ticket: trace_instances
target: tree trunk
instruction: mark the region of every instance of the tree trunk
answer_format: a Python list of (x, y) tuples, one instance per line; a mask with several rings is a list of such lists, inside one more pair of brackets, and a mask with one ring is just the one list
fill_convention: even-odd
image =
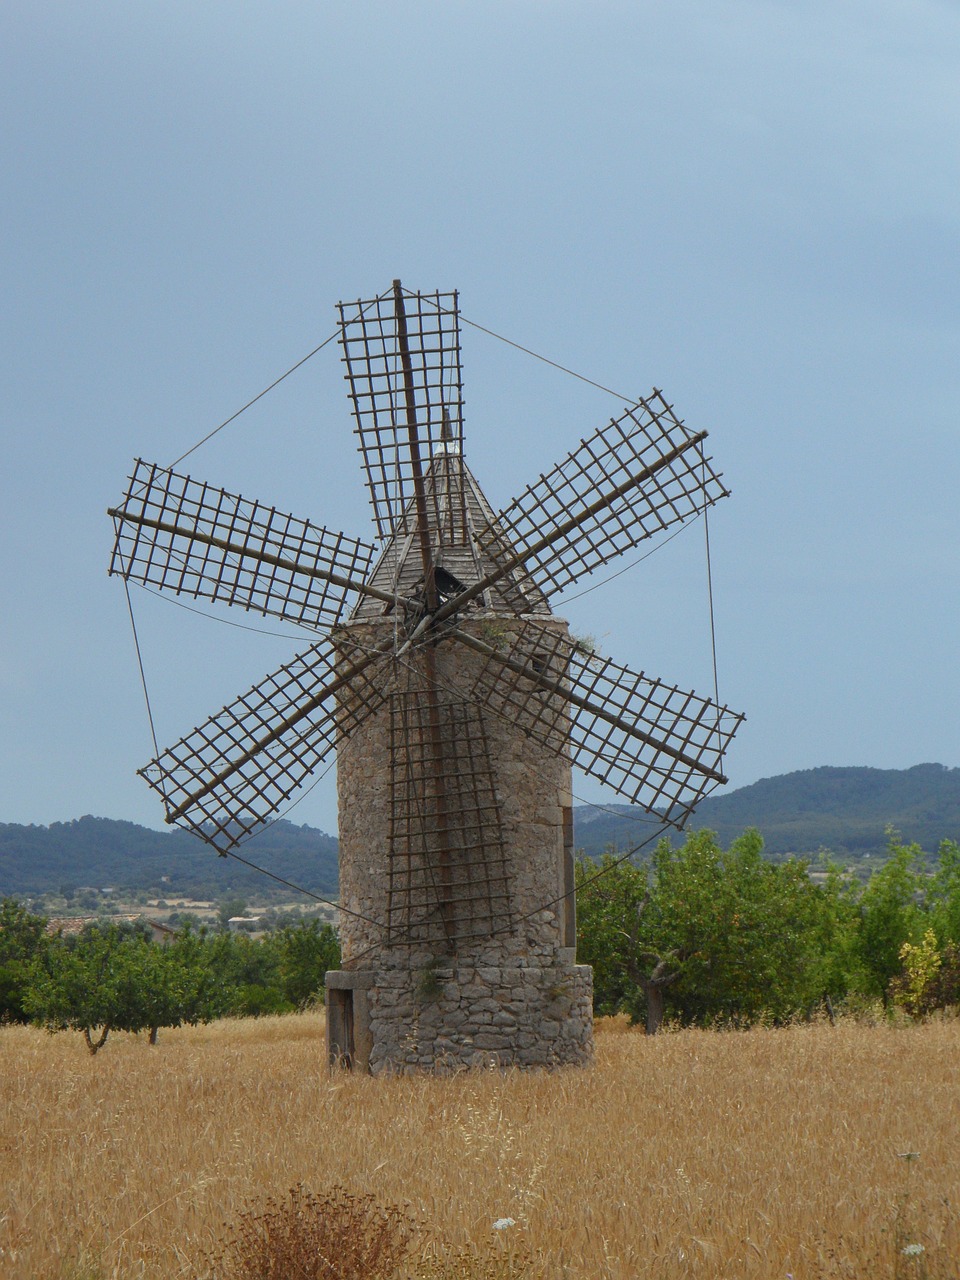
[(95, 1055), (104, 1044), (107, 1038), (109, 1030), (109, 1024), (105, 1024), (102, 1028), (100, 1035), (96, 1040), (91, 1036), (91, 1027), (84, 1027), (83, 1032), (84, 1038), (91, 1055)]
[(655, 1035), (660, 1029), (663, 1021), (665, 1009), (664, 994), (664, 984), (655, 984), (647, 981), (644, 985), (646, 1000), (646, 1016), (645, 1031), (647, 1035)]
[[(645, 1031), (647, 1035), (657, 1034), (662, 1025), (665, 1012), (664, 989), (679, 978), (679, 970), (667, 973), (671, 964), (682, 958), (678, 949), (671, 950), (662, 955), (648, 952), (638, 954), (636, 950), (641, 919), (650, 899), (649, 888), (642, 901), (637, 905), (635, 917), (631, 931), (623, 935), (629, 941), (625, 966), (632, 981), (644, 991), (646, 1002), (646, 1016)], [(655, 963), (648, 976), (641, 972), (640, 957)]]
[(149, 1042), (150, 1045), (156, 1045), (157, 1041), (159, 1028), (156, 1024), (150, 1027)]
[(635, 979), (644, 991), (647, 1006), (645, 1030), (648, 1035), (657, 1034), (662, 1025), (665, 1009), (664, 990), (679, 978), (679, 971), (668, 973), (669, 964), (677, 957), (672, 952), (662, 957), (657, 957), (656, 964), (648, 977), (635, 970)]

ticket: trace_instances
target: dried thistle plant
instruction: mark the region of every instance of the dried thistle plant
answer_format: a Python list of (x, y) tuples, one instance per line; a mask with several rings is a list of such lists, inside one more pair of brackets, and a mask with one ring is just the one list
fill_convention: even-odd
[(282, 1201), (269, 1196), (260, 1208), (250, 1204), (242, 1211), (230, 1237), (218, 1251), (206, 1259), (208, 1280), (391, 1280), (410, 1249), (417, 1227), (399, 1206), (379, 1204), (372, 1196), (354, 1194), (338, 1186), (317, 1195), (297, 1184)]

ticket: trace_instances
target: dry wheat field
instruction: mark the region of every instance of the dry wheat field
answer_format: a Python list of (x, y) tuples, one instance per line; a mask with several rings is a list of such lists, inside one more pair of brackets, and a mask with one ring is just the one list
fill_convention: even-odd
[(415, 1250), (460, 1261), (430, 1274), (564, 1277), (573, 1280), (696, 1277), (960, 1276), (960, 1089), (960, 1020), (897, 1028), (844, 1024), (730, 1032), (683, 1031), (648, 1039), (615, 1020), (599, 1027), (595, 1067), (551, 1073), (486, 1072), (443, 1078), (370, 1078), (328, 1073), (323, 1060), (322, 1013), (167, 1031), (154, 1048), (144, 1038), (116, 1035), (94, 1060), (76, 1035), (49, 1036), (32, 1028), (0, 1027), (0, 1276), (5, 1280), (123, 1280), (201, 1276), (203, 1261), (247, 1202), (284, 1194), (296, 1183), (319, 1193), (336, 1184), (406, 1207), (421, 1225)]

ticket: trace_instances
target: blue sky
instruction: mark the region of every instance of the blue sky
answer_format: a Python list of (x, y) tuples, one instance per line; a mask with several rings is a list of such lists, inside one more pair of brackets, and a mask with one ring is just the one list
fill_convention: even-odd
[[(631, 397), (661, 386), (691, 428), (702, 430), (733, 494), (710, 520), (721, 698), (748, 716), (727, 762), (732, 786), (815, 765), (960, 765), (957, 704), (960, 243), (960, 7), (938, 2), (500, 2), (55, 3), (11, 2), (0, 9), (0, 143), (3, 309), (0, 607), (0, 821), (48, 823), (89, 813), (163, 825), (158, 805), (134, 772), (152, 753), (122, 585), (106, 576), (112, 534), (104, 509), (119, 498), (133, 456), (169, 463), (334, 330), (336, 301), (375, 294), (399, 276), (411, 288), (460, 289), (463, 315)], [(335, 344), (189, 458), (191, 474), (368, 539), (373, 536)], [(467, 327), (463, 341), (468, 462), (498, 507), (620, 409), (619, 402)], [(695, 525), (648, 560), (559, 610), (617, 660), (709, 694), (712, 684), (702, 526)], [(140, 593), (134, 600), (161, 745), (170, 742), (302, 647), (302, 638), (227, 628)], [(328, 778), (289, 817), (334, 830), (335, 800)]]

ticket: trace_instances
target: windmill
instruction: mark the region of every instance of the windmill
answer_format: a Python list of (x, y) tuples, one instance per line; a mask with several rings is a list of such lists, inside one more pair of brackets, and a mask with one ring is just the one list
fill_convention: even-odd
[(742, 717), (715, 702), (597, 656), (549, 610), (552, 596), (652, 536), (699, 514), (728, 493), (703, 450), (706, 433), (689, 431), (658, 390), (624, 409), (496, 514), (464, 461), (458, 294), (410, 292), (398, 282), (377, 298), (339, 305), (340, 341), (378, 543), (366, 543), (138, 459), (122, 503), (110, 511), (117, 532), (110, 572), (151, 588), (282, 618), (314, 635), (308, 647), (151, 761), (140, 773), (162, 799), (167, 821), (188, 829), (225, 854), (278, 815), (296, 790), (336, 752), (338, 766), (343, 970), (327, 975), (330, 1055), (371, 1070), (432, 1068), (488, 1060), (526, 1064), (586, 1061), (591, 1053), (591, 970), (575, 963), (571, 762), (664, 823), (681, 827), (704, 794), (723, 782), (722, 759)]

